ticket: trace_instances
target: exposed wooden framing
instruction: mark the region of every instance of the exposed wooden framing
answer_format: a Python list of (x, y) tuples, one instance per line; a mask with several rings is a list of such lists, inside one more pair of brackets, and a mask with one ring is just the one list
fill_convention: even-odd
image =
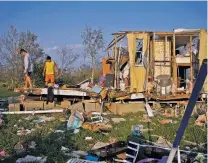
[(188, 63), (178, 63), (177, 66), (190, 66), (190, 64)]
[(165, 42), (164, 49), (165, 47), (164, 51), (165, 53), (164, 59), (166, 57), (167, 47), (166, 46), (167, 40), (167, 36), (165, 36)]
[(115, 37), (115, 41), (114, 50), (114, 61), (115, 59), (114, 65), (115, 63), (114, 68), (115, 66), (114, 73), (114, 88), (117, 88), (117, 81), (116, 83), (117, 79), (117, 41), (118, 43), (117, 39), (119, 38)]
[(153, 35), (153, 41), (152, 45), (153, 51), (152, 59), (153, 63), (152, 61), (153, 67), (152, 72), (153, 78), (153, 82), (155, 79), (154, 78), (155, 70), (154, 72), (155, 66), (155, 32)]
[(120, 46), (118, 54), (117, 67), (117, 77), (116, 75), (117, 81), (116, 82), (117, 88), (120, 88), (119, 76), (120, 72), (120, 64), (121, 50), (121, 43)]
[(115, 44), (126, 36), (127, 35), (122, 35), (120, 36), (115, 36), (115, 37), (108, 46), (107, 48), (109, 49), (110, 48), (115, 45)]
[(190, 36), (190, 78), (192, 83), (193, 81), (193, 70), (192, 59), (193, 61), (192, 56), (192, 36)]
[(153, 62), (164, 62), (162, 63), (171, 62), (169, 61), (162, 61), (156, 60)]
[(175, 32), (173, 35), (173, 59), (172, 57), (173, 61), (172, 64), (173, 62), (173, 79), (174, 83), (177, 83), (177, 68), (176, 61), (175, 48)]

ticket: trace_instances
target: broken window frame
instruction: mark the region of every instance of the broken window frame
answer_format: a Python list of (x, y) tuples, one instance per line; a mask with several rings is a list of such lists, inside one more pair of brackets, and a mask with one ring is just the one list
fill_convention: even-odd
[[(143, 61), (144, 59), (143, 47), (144, 39), (142, 39), (136, 38), (136, 44), (135, 59), (135, 67), (145, 66), (144, 65)], [(137, 62), (139, 58), (140, 57), (136, 57), (138, 56), (137, 53), (140, 53), (141, 61), (142, 62), (138, 63)], [(141, 40), (139, 41), (143, 42), (138, 45), (137, 43), (137, 40)], [(137, 46), (142, 46), (139, 48), (139, 49), (138, 51)]]

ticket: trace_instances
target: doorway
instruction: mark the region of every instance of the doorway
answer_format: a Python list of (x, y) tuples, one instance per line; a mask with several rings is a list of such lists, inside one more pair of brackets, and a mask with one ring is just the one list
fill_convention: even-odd
[(190, 66), (178, 66), (177, 76), (178, 80), (178, 85), (177, 83), (178, 87), (182, 88), (180, 87), (184, 87), (185, 90), (186, 88), (186, 79), (189, 79), (190, 81)]

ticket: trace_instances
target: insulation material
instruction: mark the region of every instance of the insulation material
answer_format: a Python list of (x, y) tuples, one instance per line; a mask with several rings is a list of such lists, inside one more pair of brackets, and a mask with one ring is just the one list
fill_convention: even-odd
[(154, 70), (154, 78), (155, 78), (160, 75), (171, 75), (171, 63), (170, 62), (166, 62), (165, 64), (161, 62), (159, 63), (155, 63)]
[(129, 54), (130, 72), (130, 92), (143, 92), (144, 90), (144, 84), (146, 80), (145, 81), (146, 75), (146, 71), (144, 67), (145, 66), (135, 66), (135, 62), (136, 48), (136, 38), (143, 39), (143, 54), (146, 54), (148, 47), (148, 34), (146, 33), (139, 34), (129, 33), (128, 35), (127, 33), (128, 42)]
[[(207, 57), (207, 32), (205, 30), (201, 30), (200, 33), (200, 44), (199, 57), (200, 67), (204, 58), (205, 60)], [(203, 87), (203, 92), (208, 92), (207, 89), (207, 80), (208, 82), (207, 76)]]
[[(162, 61), (160, 62), (155, 62), (154, 71), (154, 78), (155, 78), (160, 75), (164, 74), (169, 75), (171, 75), (171, 63), (169, 62), (163, 62), (166, 61), (171, 61), (171, 42), (169, 41), (166, 42), (166, 46), (165, 45), (165, 41), (163, 40), (155, 40), (155, 50), (154, 57), (155, 61)], [(165, 49), (166, 48), (166, 51)]]

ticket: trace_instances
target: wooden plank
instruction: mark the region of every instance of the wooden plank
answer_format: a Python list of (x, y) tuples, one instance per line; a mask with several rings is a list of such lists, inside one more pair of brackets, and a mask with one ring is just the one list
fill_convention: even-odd
[(149, 117), (153, 117), (153, 115), (154, 117), (153, 112), (149, 104), (147, 103), (146, 102), (145, 106), (147, 113)]
[(5, 112), (1, 112), (0, 114), (35, 114), (50, 113), (59, 113), (63, 112), (63, 109), (55, 109), (57, 110), (53, 109), (55, 110), (43, 110), (29, 111), (19, 111)]

